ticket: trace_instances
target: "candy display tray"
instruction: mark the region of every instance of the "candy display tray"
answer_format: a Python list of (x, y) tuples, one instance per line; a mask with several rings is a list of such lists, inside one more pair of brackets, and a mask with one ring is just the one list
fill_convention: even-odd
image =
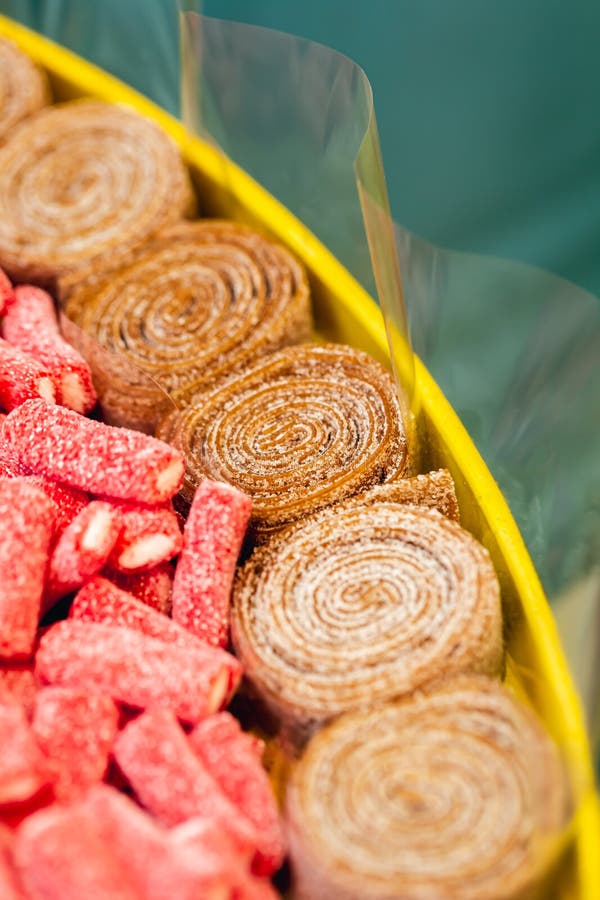
[[(506, 622), (507, 659), (506, 681), (523, 699), (532, 704), (560, 746), (573, 784), (576, 813), (565, 839), (568, 845), (554, 885), (555, 897), (597, 900), (600, 896), (600, 811), (594, 788), (593, 770), (582, 710), (562, 650), (556, 627), (533, 565), (504, 498), (454, 411), (419, 359), (415, 357), (415, 406), (421, 469), (447, 467), (455, 479), (463, 524), (488, 548), (500, 578)], [(63, 48), (1, 16), (0, 34), (12, 39), (48, 72), (56, 101), (85, 96), (127, 104), (156, 121), (178, 142), (200, 196), (202, 213), (244, 221), (267, 232), (286, 245), (301, 259), (309, 272), (317, 330), (321, 337), (359, 347), (389, 365), (385, 328), (378, 306), (321, 243), (286, 209), (239, 168), (206, 143), (187, 134), (180, 123), (132, 89)]]

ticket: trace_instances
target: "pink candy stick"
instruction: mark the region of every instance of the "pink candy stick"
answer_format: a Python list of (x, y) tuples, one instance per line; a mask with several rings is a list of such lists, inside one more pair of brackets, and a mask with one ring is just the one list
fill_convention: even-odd
[(120, 588), (131, 594), (138, 600), (161, 613), (170, 615), (172, 603), (171, 598), (174, 569), (169, 563), (162, 563), (144, 572), (132, 574), (127, 574), (108, 569), (103, 573)]
[(195, 817), (211, 819), (243, 852), (254, 848), (258, 837), (254, 829), (238, 812), (226, 797), (191, 748), (183, 731), (174, 716), (167, 710), (157, 708), (146, 712), (130, 723), (118, 735), (114, 748), (115, 759), (142, 803), (155, 817), (169, 827)]
[(165, 506), (148, 506), (116, 502), (115, 506), (121, 516), (122, 528), (111, 554), (109, 562), (111, 567), (117, 570), (129, 573), (151, 568), (170, 559), (180, 552), (182, 544), (182, 536), (176, 514)]
[(70, 620), (53, 625), (41, 639), (36, 658), (36, 673), (42, 682), (66, 685), (109, 694), (116, 701), (139, 709), (157, 704), (169, 708), (183, 721), (194, 723), (223, 706), (232, 694), (232, 681), (236, 686), (241, 674), (239, 663), (230, 655), (205, 646), (187, 647), (169, 644), (128, 628)]
[(15, 409), (28, 400), (40, 398), (50, 404), (55, 403), (56, 395), (53, 381), (48, 369), (27, 353), (0, 338), (0, 406), (9, 411)]
[(107, 842), (103, 841), (90, 814), (78, 806), (68, 807), (56, 804), (27, 818), (18, 831), (15, 847), (15, 861), (29, 900), (130, 900), (143, 900), (143, 896), (136, 888), (126, 865), (121, 864)]
[(0, 316), (4, 316), (8, 308), (9, 304), (14, 298), (12, 285), (8, 277), (1, 267), (0, 270)]
[(2, 326), (3, 335), (8, 342), (32, 356), (47, 369), (51, 376), (56, 390), (57, 402), (81, 414), (89, 412), (97, 401), (89, 366), (76, 350), (64, 340), (60, 333), (53, 301), (49, 294), (40, 288), (27, 285), (14, 287), (12, 302), (8, 306)]
[(29, 658), (32, 654), (40, 612), (45, 572), (56, 519), (56, 506), (42, 490), (19, 478), (0, 480), (0, 570), (2, 574), (0, 581), (0, 658)]
[(67, 802), (77, 799), (92, 785), (102, 780), (108, 765), (109, 754), (118, 730), (118, 710), (111, 698), (105, 695), (62, 687), (46, 687), (39, 691), (36, 699), (32, 728), (38, 744), (46, 759), (46, 765), (53, 779), (55, 794), (58, 800)]
[(13, 856), (14, 837), (12, 832), (0, 826), (0, 897), (4, 900), (27, 900), (26, 896), (19, 882), (18, 876), (14, 865)]
[(49, 779), (44, 763), (22, 705), (10, 702), (0, 704), (0, 733), (2, 737), (0, 743), (0, 807), (23, 802), (31, 798), (47, 784)]
[(29, 401), (9, 414), (3, 424), (2, 437), (14, 451), (19, 462), (37, 473), (92, 493), (147, 503), (159, 503), (171, 498), (178, 489), (184, 474), (184, 458), (178, 451), (161, 441), (142, 433), (111, 426), (79, 415), (71, 410), (39, 401)]
[(38, 687), (34, 674), (32, 664), (21, 665), (5, 663), (0, 666), (0, 703), (15, 702), (22, 705), (29, 719), (32, 715)]
[(189, 852), (177, 841), (171, 839), (171, 834), (143, 811), (130, 799), (109, 786), (99, 785), (88, 792), (81, 805), (92, 815), (102, 836), (122, 863), (126, 864), (145, 900), (230, 900), (228, 869), (237, 862), (225, 839), (219, 843), (227, 849), (217, 857), (204, 846), (195, 848), (196, 852)]
[(109, 503), (102, 501), (90, 501), (62, 532), (51, 554), (42, 606), (43, 611), (49, 609), (58, 598), (79, 587), (103, 568), (118, 537), (121, 527), (121, 518), (117, 509)]
[(230, 598), (235, 568), (250, 516), (251, 499), (240, 491), (224, 483), (205, 480), (199, 486), (194, 497), (184, 530), (183, 548), (176, 569), (173, 587), (173, 619), (210, 645), (225, 647), (228, 641)]
[(198, 724), (189, 736), (190, 744), (203, 763), (206, 769), (219, 785), (226, 796), (254, 827), (260, 838), (253, 865), (254, 873), (263, 876), (273, 874), (281, 865), (286, 854), (282, 828), (277, 807), (267, 774), (257, 757), (255, 747), (248, 743), (247, 736), (233, 724), (230, 717), (225, 713), (218, 716), (213, 716)]

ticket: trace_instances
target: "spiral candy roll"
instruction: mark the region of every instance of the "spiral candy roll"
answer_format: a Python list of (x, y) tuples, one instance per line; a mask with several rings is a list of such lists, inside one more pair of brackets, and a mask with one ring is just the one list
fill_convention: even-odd
[(313, 738), (292, 774), (287, 793), (288, 836), (295, 883), (294, 900), (319, 900), (329, 896), (341, 900), (375, 900), (439, 898), (446, 900), (510, 900), (533, 897), (551, 860), (568, 811), (568, 788), (557, 750), (532, 713), (514, 699), (500, 683), (484, 677), (462, 675), (432, 690), (369, 712), (346, 714)]
[(18, 122), (34, 113), (50, 102), (50, 91), (46, 76), (35, 64), (10, 41), (0, 37), (0, 144), (9, 135), (11, 130)]
[(311, 321), (308, 285), (304, 271), (289, 251), (244, 226), (216, 219), (181, 223), (164, 230), (101, 277), (93, 277), (78, 284), (72, 281), (63, 292), (66, 314), (107, 349), (116, 352), (152, 377), (180, 404), (185, 405), (191, 397), (210, 391), (229, 374), (249, 364), (258, 356), (283, 345), (306, 339), (310, 335)]
[(401, 696), (443, 676), (462, 671), (498, 674), (503, 659), (502, 618), (498, 581), (486, 550), (455, 522), (428, 508), (381, 502), (365, 506), (350, 501), (291, 526), (258, 548), (239, 572), (234, 589), (231, 628), (234, 647), (243, 664), (250, 687), (281, 726), (288, 740), (296, 747), (317, 727), (342, 712), (373, 706)]
[(13, 130), (0, 150), (0, 265), (17, 281), (37, 282), (54, 286), (58, 277), (86, 265), (106, 267), (115, 251), (138, 244), (161, 227), (179, 218), (194, 207), (191, 183), (175, 144), (157, 125), (124, 107), (95, 101), (75, 101), (49, 107), (28, 118)]
[(394, 384), (388, 372), (367, 354), (341, 345), (303, 344), (270, 354), (184, 411), (169, 417), (159, 428), (159, 435), (185, 453), (187, 468), (183, 491), (189, 501), (201, 477), (228, 482), (253, 498), (252, 525), (259, 539), (288, 523), (401, 472), (406, 462), (406, 441)]

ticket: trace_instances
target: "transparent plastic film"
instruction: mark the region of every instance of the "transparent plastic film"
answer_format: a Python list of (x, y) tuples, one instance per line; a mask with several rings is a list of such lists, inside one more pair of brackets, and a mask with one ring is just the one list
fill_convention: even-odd
[(567, 654), (584, 700), (593, 732), (598, 735), (600, 713), (598, 691), (600, 643), (600, 470), (598, 466), (600, 406), (600, 301), (569, 282), (526, 264), (439, 249), (396, 225), (396, 234), (415, 348), (461, 418), (494, 475), (514, 514), (558, 621)]

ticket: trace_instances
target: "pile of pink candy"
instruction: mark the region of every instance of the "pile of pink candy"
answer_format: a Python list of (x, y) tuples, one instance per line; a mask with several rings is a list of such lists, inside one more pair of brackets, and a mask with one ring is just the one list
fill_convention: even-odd
[[(224, 710), (241, 681), (241, 665), (227, 650), (230, 594), (236, 563), (250, 515), (250, 498), (228, 485), (205, 480), (197, 491), (185, 524), (171, 506), (184, 474), (184, 460), (174, 448), (147, 435), (86, 418), (96, 401), (88, 366), (60, 336), (52, 299), (39, 288), (12, 286), (0, 270), (0, 405), (5, 411), (0, 426), (0, 896), (4, 900), (93, 900), (110, 897), (120, 900), (245, 900), (277, 897), (268, 878), (283, 862), (284, 846), (277, 806), (261, 758), (263, 745)], [(66, 618), (41, 628), (40, 622), (62, 598), (74, 596)]]

